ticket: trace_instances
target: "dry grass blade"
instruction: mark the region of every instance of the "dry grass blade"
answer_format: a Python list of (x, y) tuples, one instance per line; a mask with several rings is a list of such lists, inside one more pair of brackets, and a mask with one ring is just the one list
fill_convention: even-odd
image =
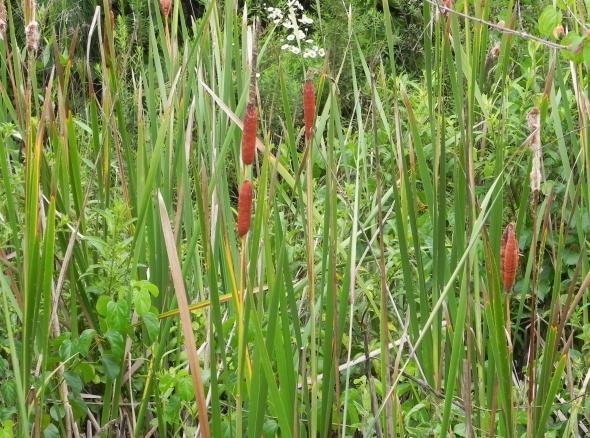
[(209, 425), (203, 386), (201, 377), (199, 361), (195, 345), (195, 340), (192, 330), (190, 313), (181, 269), (174, 241), (174, 235), (171, 227), (169, 218), (163, 198), (159, 191), (158, 196), (162, 228), (164, 238), (175, 292), (179, 308), (182, 327), (187, 354), (198, 408), (199, 421), (203, 437), (210, 437)]

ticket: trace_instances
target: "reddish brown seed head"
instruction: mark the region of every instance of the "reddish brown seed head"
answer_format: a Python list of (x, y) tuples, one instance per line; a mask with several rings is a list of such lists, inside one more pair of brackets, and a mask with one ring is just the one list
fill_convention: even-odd
[(244, 119), (244, 124), (242, 138), (242, 160), (245, 165), (250, 165), (254, 161), (256, 146), (257, 118), (257, 112), (256, 107), (252, 102), (247, 105), (246, 113)]
[(250, 227), (251, 217), (251, 212), (253, 193), (252, 183), (248, 180), (244, 180), (240, 189), (238, 201), (238, 209), (237, 228), (239, 237), (242, 237), (248, 233)]
[(171, 0), (160, 0), (160, 4), (162, 12), (165, 17), (168, 17), (169, 14), (171, 9)]
[(507, 225), (503, 234), (501, 248), (501, 266), (503, 286), (505, 290), (510, 290), (514, 284), (518, 267), (519, 257), (519, 248), (516, 236), (514, 224), (511, 223)]
[(315, 105), (315, 88), (313, 82), (310, 80), (306, 80), (304, 85), (303, 92), (304, 113), (305, 133), (305, 138), (307, 142), (311, 139), (313, 130), (315, 114), (316, 110)]

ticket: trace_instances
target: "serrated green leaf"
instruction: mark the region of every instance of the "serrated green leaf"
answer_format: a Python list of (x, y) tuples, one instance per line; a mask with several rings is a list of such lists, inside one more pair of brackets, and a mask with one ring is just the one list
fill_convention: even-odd
[(194, 400), (194, 394), (192, 378), (189, 376), (184, 376), (179, 378), (175, 385), (176, 393), (181, 400), (186, 401)]
[(120, 300), (118, 301), (111, 301), (107, 304), (107, 308), (106, 317), (108, 327), (117, 331), (122, 332), (126, 330), (128, 324), (129, 318), (129, 306), (125, 300)]

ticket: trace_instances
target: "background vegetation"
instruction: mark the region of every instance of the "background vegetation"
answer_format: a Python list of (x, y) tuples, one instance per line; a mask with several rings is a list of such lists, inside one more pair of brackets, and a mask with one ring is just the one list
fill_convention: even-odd
[[(284, 2), (95, 0), (0, 1), (0, 436), (346, 436), (587, 436), (590, 432), (590, 325), (588, 308), (590, 211), (590, 41), (588, 0), (529, 1), (375, 0)], [(242, 122), (248, 102), (258, 110), (257, 155), (252, 167), (241, 163)], [(236, 230), (238, 190), (246, 178), (254, 184), (254, 200), (250, 232), (240, 239)], [(504, 229), (513, 222), (520, 254), (514, 286), (505, 288), (506, 258), (501, 257)], [(303, 81), (314, 84), (317, 110), (311, 140), (304, 140)]]

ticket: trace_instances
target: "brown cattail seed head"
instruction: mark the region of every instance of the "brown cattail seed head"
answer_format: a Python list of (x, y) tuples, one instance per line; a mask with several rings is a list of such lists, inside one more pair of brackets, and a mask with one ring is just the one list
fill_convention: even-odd
[(501, 246), (501, 267), (503, 286), (505, 290), (510, 290), (514, 284), (518, 267), (519, 257), (519, 247), (515, 231), (515, 227), (513, 223), (507, 225), (503, 234)]
[(244, 119), (242, 138), (242, 160), (245, 165), (250, 165), (254, 161), (256, 146), (257, 118), (257, 112), (255, 104), (249, 103), (247, 106), (246, 113)]
[(38, 24), (34, 19), (25, 27), (26, 45), (27, 49), (32, 52), (36, 52), (39, 46), (40, 37), (40, 33)]
[(162, 12), (165, 17), (168, 17), (171, 9), (171, 0), (160, 0), (160, 4)]
[(311, 140), (313, 130), (315, 115), (316, 108), (315, 107), (315, 88), (313, 82), (310, 80), (306, 80), (304, 85), (303, 92), (303, 103), (305, 130), (305, 137), (306, 141)]
[(253, 197), (253, 190), (251, 182), (248, 180), (244, 180), (240, 189), (238, 201), (238, 211), (237, 226), (238, 234), (240, 238), (246, 235), (250, 229), (252, 201)]
[(7, 12), (3, 0), (0, 0), (0, 40), (4, 40), (5, 38), (7, 26)]

